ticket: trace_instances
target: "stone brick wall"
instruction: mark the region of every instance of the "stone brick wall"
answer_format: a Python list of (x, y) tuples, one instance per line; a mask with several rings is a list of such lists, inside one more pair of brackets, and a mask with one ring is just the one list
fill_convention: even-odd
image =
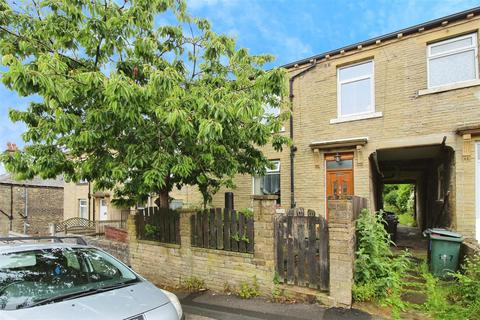
[(111, 240), (123, 242), (128, 242), (128, 234), (126, 230), (108, 226), (105, 226), (104, 231), (104, 235), (106, 239)]
[[(27, 233), (31, 235), (45, 235), (49, 234), (49, 224), (63, 222), (63, 188), (49, 187), (24, 186), (16, 185), (0, 185), (0, 209), (9, 215), (13, 210), (12, 231), (20, 233), (24, 233), (24, 220), (21, 215), (28, 214), (28, 225), (26, 229)], [(4, 215), (0, 213), (0, 235), (7, 235), (10, 228), (10, 220)]]
[(356, 240), (355, 235), (355, 222), (359, 209), (354, 207), (354, 199), (346, 199), (336, 200), (328, 199), (329, 220), (328, 224), (329, 236), (330, 279), (330, 295), (336, 306), (350, 306), (352, 303), (352, 288), (354, 281), (354, 267)]
[(237, 290), (242, 282), (252, 283), (255, 275), (262, 295), (266, 296), (270, 295), (273, 288), (274, 266), (274, 234), (273, 221), (276, 207), (275, 196), (254, 199), (254, 213), (255, 225), (254, 229), (255, 245), (253, 254), (191, 247), (190, 217), (193, 212), (185, 211), (181, 212), (180, 221), (180, 227), (181, 245), (157, 243), (152, 241), (136, 240), (135, 216), (129, 216), (128, 227), (130, 251), (130, 260), (133, 268), (155, 284), (167, 286), (179, 286), (184, 281), (192, 277), (201, 278), (209, 289), (220, 292), (227, 286)]
[(86, 236), (82, 236), (86, 241), (88, 245), (94, 246), (103, 250), (107, 252), (126, 264), (126, 265), (130, 265), (129, 245), (126, 243), (114, 240), (107, 239), (98, 237)]
[[(181, 211), (180, 222), (181, 245), (161, 243), (151, 241), (137, 240), (136, 233), (135, 216), (130, 216), (128, 222), (128, 230), (131, 267), (152, 282), (158, 285), (175, 287), (182, 286), (183, 282), (193, 277), (203, 280), (207, 288), (221, 293), (226, 287), (237, 291), (242, 282), (252, 283), (254, 275), (258, 282), (260, 291), (263, 296), (271, 296), (274, 285), (273, 280), (275, 273), (275, 254), (274, 217), (276, 213), (276, 196), (252, 196), (254, 212), (254, 254), (191, 247), (190, 216), (194, 213), (190, 211)], [(352, 300), (351, 290), (353, 283), (353, 268), (355, 240), (354, 216), (352, 199), (336, 200), (330, 207), (331, 222), (329, 226), (330, 290), (329, 297), (317, 290), (285, 285), (280, 287), (286, 295), (291, 296), (305, 298), (313, 296), (324, 304), (342, 307), (350, 307)]]

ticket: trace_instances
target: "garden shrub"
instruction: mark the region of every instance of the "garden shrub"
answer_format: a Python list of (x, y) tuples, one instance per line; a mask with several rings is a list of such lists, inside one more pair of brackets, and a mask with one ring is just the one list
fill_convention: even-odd
[(408, 252), (396, 257), (393, 256), (390, 247), (392, 243), (388, 234), (384, 228), (382, 214), (381, 212), (373, 214), (364, 208), (357, 222), (357, 236), (358, 248), (356, 254), (353, 296), (356, 301), (365, 301), (383, 299), (393, 295), (397, 296), (402, 283), (402, 278), (411, 265)]

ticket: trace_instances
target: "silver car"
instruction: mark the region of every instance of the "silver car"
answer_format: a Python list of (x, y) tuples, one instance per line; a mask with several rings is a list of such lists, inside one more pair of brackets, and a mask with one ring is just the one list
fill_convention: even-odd
[(28, 243), (22, 238), (23, 243), (13, 243), (1, 237), (0, 241), (8, 245), (0, 245), (0, 320), (52, 320), (56, 319), (69, 320), (176, 320), (183, 319), (183, 313), (178, 298), (172, 293), (159, 289), (137, 274), (124, 264), (102, 250), (86, 245), (81, 238), (79, 243), (66, 243), (63, 238), (50, 237), (49, 243)]

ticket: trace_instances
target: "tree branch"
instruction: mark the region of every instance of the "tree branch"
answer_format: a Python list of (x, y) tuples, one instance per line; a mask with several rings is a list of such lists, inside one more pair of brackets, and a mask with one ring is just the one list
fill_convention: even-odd
[(52, 49), (47, 45), (41, 41), (37, 39), (33, 39), (17, 34), (14, 32), (9, 30), (3, 26), (0, 26), (0, 30), (1, 30), (17, 38), (32, 42), (32, 41), (37, 43), (41, 45), (45, 50), (51, 53), (55, 53), (75, 63), (88, 69), (89, 69), (89, 66), (71, 57), (61, 53)]
[(194, 79), (196, 71), (196, 59), (197, 61), (196, 52), (196, 44), (194, 40), (193, 42), (194, 38), (193, 29), (191, 24), (189, 21), (189, 27), (191, 34), (192, 38), (193, 54), (193, 67), (192, 72), (191, 81)]

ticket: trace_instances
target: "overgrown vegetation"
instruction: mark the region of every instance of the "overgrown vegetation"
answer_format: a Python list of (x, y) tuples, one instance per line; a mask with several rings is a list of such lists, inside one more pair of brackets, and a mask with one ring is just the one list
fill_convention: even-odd
[(383, 194), (384, 204), (385, 210), (395, 213), (397, 215), (400, 224), (410, 226), (415, 226), (417, 221), (413, 218), (414, 206), (414, 185), (410, 184), (388, 184), (384, 186)]
[(260, 295), (259, 287), (258, 282), (256, 276), (253, 277), (253, 281), (251, 284), (247, 282), (242, 282), (239, 289), (238, 294), (241, 298), (246, 299), (248, 299), (256, 297)]
[(390, 248), (391, 240), (383, 225), (382, 212), (373, 214), (364, 209), (361, 214), (357, 222), (357, 229), (358, 249), (356, 253), (355, 268), (355, 283), (353, 289), (353, 296), (356, 301), (377, 301), (392, 306), (395, 312), (404, 308), (404, 306), (400, 298), (401, 288), (403, 283), (402, 278), (405, 273), (411, 266), (408, 252), (405, 252), (399, 256), (393, 256)]
[[(383, 226), (382, 213), (373, 214), (363, 210), (357, 223), (357, 229), (358, 249), (356, 253), (355, 270), (355, 283), (353, 289), (353, 296), (356, 301), (371, 301), (391, 308), (391, 318), (400, 320), (402, 311), (413, 310), (430, 314), (434, 319), (447, 320), (453, 319), (472, 320), (480, 320), (480, 255), (470, 259), (466, 259), (459, 272), (452, 273), (453, 281), (444, 281), (429, 273), (427, 264), (413, 265), (409, 258), (409, 253), (405, 252), (399, 256), (394, 256), (390, 249), (391, 241)], [(413, 291), (426, 295), (426, 302), (419, 305), (402, 300), (402, 295)], [(414, 282), (408, 281), (405, 277), (422, 278), (426, 281)]]
[(145, 231), (144, 235), (147, 240), (153, 240), (158, 238), (159, 231), (158, 227), (150, 224), (146, 224), (145, 227)]
[(477, 256), (471, 260), (467, 259), (459, 272), (454, 273), (453, 276), (456, 282), (445, 282), (440, 280), (429, 273), (426, 266), (423, 267), (422, 275), (426, 281), (426, 285), (427, 301), (424, 307), (426, 311), (432, 315), (436, 319), (455, 319), (476, 320), (480, 319), (480, 256)]
[(206, 288), (204, 280), (198, 278), (194, 276), (193, 276), (186, 279), (182, 282), (182, 286), (190, 292), (197, 292), (202, 290)]
[(243, 214), (245, 217), (246, 218), (253, 218), (254, 214), (253, 209), (249, 208), (244, 208), (239, 211), (239, 214)]
[(232, 235), (231, 234), (231, 239), (238, 242), (243, 241), (248, 244), (249, 242), (250, 244), (250, 239), (245, 235), (240, 236), (238, 232), (236, 233)]

